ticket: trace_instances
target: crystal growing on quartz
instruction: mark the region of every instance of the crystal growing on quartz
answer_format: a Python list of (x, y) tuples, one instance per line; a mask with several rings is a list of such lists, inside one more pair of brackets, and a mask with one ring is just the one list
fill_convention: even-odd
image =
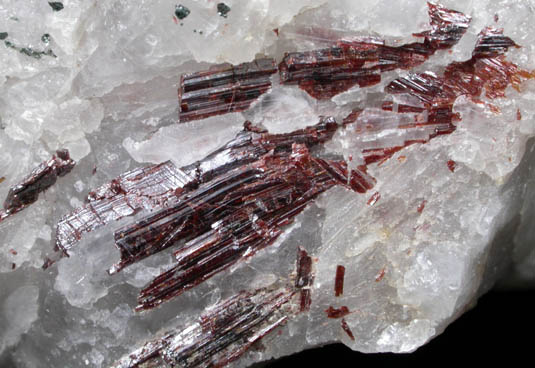
[(10, 188), (3, 205), (4, 209), (2, 212), (0, 209), (0, 222), (10, 216), (22, 210), (38, 200), (39, 194), (45, 191), (53, 185), (54, 185), (58, 177), (62, 177), (69, 173), (75, 165), (75, 162), (70, 158), (68, 150), (59, 150), (48, 160), (43, 162), (38, 166), (27, 176), (14, 186)]
[(440, 5), (429, 3), (429, 15), (432, 30), (414, 34), (414, 36), (425, 38), (423, 42), (408, 43), (398, 47), (386, 46), (383, 41), (376, 39), (344, 39), (337, 42), (336, 46), (326, 49), (303, 52), (287, 53), (280, 65), (281, 82), (287, 84), (296, 84), (312, 96), (318, 99), (329, 99), (336, 95), (349, 89), (355, 85), (366, 87), (380, 82), (382, 73), (396, 69), (410, 69), (422, 63), (438, 50), (449, 49), (459, 41), (466, 31), (470, 23), (471, 18), (459, 12), (447, 9)]
[[(461, 3), (361, 2), (342, 0), (251, 1), (222, 3), (188, 0), (179, 2), (69, 1), (57, 12), (45, 1), (8, 2), (0, 6), (0, 65), (0, 194), (13, 216), (0, 223), (0, 361), (22, 368), (55, 366), (86, 367), (245, 366), (336, 341), (362, 352), (411, 352), (434, 337), (497, 282), (534, 281), (533, 222), (535, 211), (534, 39), (530, 2), (481, 0)], [(56, 181), (62, 157), (61, 148), (69, 149), (69, 174)], [(44, 166), (56, 150), (56, 165)]]
[(182, 75), (179, 90), (179, 103), (180, 107), (179, 120), (183, 122), (231, 112), (246, 110), (257, 99), (271, 88), (270, 76), (277, 71), (274, 60), (266, 58), (234, 66), (230, 65), (224, 65), (213, 67), (208, 71)]

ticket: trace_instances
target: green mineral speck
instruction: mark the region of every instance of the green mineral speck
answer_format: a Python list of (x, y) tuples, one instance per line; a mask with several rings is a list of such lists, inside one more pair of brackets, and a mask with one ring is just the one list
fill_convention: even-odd
[(47, 55), (45, 56), (50, 56), (55, 58), (57, 57), (51, 49), (44, 51), (36, 51), (34, 50), (30, 47), (19, 47), (7, 40), (5, 40), (4, 43), (6, 47), (13, 49), (19, 52), (24, 55), (31, 57), (35, 59), (41, 59), (42, 56)]
[(43, 53), (41, 52), (37, 52), (30, 48), (22, 48), (18, 51), (23, 54), (36, 59), (40, 59)]
[(218, 14), (221, 16), (226, 18), (228, 13), (230, 12), (231, 8), (224, 3), (218, 3), (217, 6)]
[(54, 11), (61, 11), (64, 7), (63, 3), (59, 2), (48, 2), (51, 7), (53, 10)]
[(0, 32), (0, 40), (4, 40), (8, 37), (8, 33), (6, 32)]
[(190, 10), (186, 7), (182, 5), (176, 5), (175, 10), (175, 14), (177, 18), (181, 20), (185, 18), (190, 14)]
[(42, 42), (46, 43), (48, 44), (50, 40), (50, 35), (48, 33), (44, 33), (46, 34), (43, 34), (41, 38)]

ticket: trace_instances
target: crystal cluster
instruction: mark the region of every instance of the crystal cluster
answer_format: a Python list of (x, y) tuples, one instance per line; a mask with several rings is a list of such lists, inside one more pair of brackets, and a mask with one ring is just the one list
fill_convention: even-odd
[(529, 2), (479, 0), (468, 3), (444, 1), (444, 5), (411, 1), (381, 3), (340, 0), (182, 2), (68, 1), (5, 1), (0, 6), (0, 199), (6, 199), (0, 217), (0, 363), (20, 367), (242, 366), (337, 341), (363, 352), (411, 352), (434, 337), (497, 282), (530, 284), (535, 280), (534, 226), (535, 200), (534, 45)]

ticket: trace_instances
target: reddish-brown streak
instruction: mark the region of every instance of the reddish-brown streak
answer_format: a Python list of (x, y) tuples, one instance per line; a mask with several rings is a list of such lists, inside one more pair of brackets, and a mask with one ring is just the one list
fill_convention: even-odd
[(379, 273), (375, 279), (376, 282), (378, 282), (382, 280), (384, 278), (385, 274), (385, 268), (382, 268)]
[(344, 318), (342, 318), (341, 322), (341, 326), (343, 330), (344, 330), (351, 340), (355, 341), (355, 338), (352, 332)]
[(374, 205), (381, 197), (381, 196), (379, 192), (375, 192), (369, 199), (366, 204), (371, 206)]
[(341, 307), (337, 309), (331, 306), (329, 308), (325, 310), (326, 313), (328, 318), (336, 319), (341, 318), (349, 314), (350, 312), (347, 306), (341, 306)]
[(418, 205), (417, 210), (418, 213), (422, 213), (424, 209), (427, 202), (427, 200), (424, 200)]
[(345, 271), (345, 267), (341, 265), (338, 265), (336, 269), (335, 280), (335, 286), (334, 288), (336, 297), (340, 296), (343, 294), (344, 282)]

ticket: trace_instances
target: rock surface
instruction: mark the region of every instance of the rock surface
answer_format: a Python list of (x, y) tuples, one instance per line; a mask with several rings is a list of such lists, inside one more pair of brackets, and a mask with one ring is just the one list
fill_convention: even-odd
[[(97, 1), (65, 0), (58, 11), (45, 1), (2, 0), (0, 12), (0, 200), (7, 197), (9, 189), (60, 148), (67, 148), (77, 165), (29, 207), (0, 224), (0, 355), (9, 357), (19, 367), (109, 367), (137, 347), (171, 329), (180, 331), (195, 323), (206, 308), (217, 306), (240, 292), (279, 287), (293, 274), (299, 245), (314, 258), (310, 311), (292, 317), (276, 332), (262, 339), (263, 349), (252, 350), (231, 364), (242, 366), (338, 340), (362, 352), (409, 352), (428, 342), (496, 283), (533, 286), (535, 281), (535, 116), (535, 81), (523, 82), (517, 91), (509, 85), (504, 96), (478, 103), (459, 96), (453, 108), (462, 118), (453, 133), (401, 149), (388, 160), (368, 166), (368, 173), (376, 179), (375, 188), (362, 196), (339, 185), (328, 190), (294, 219), (273, 245), (147, 313), (134, 313), (138, 291), (174, 263), (171, 250), (154, 255), (110, 277), (106, 271), (121, 258), (114, 245), (113, 232), (132, 221), (124, 219), (87, 235), (64, 258), (45, 271), (40, 268), (55, 242), (55, 226), (62, 216), (82, 205), (87, 193), (129, 170), (169, 160), (179, 168), (201, 159), (235, 137), (247, 119), (276, 133), (285, 133), (316, 124), (321, 116), (334, 116), (339, 123), (357, 108), (374, 107), (383, 100), (385, 87), (395, 79), (409, 75), (407, 70), (386, 71), (378, 84), (365, 88), (354, 87), (330, 99), (317, 101), (296, 86), (273, 87), (245, 111), (177, 124), (179, 75), (205, 70), (218, 63), (247, 63), (259, 56), (281, 61), (285, 53), (325, 48), (341, 37), (379, 36), (391, 45), (402, 45), (418, 40), (410, 35), (429, 28), (427, 7), (424, 1), (371, 2), (346, 0), (227, 1), (224, 17), (214, 1)], [(442, 4), (472, 17), (465, 35), (449, 50), (439, 50), (412, 71), (441, 73), (450, 62), (470, 60), (479, 32), (487, 26), (499, 27), (521, 47), (508, 50), (506, 58), (526, 70), (535, 70), (535, 34), (531, 28), (535, 6), (532, 1), (492, 0), (461, 2), (444, 0)], [(355, 153), (349, 138), (339, 131), (322, 154), (348, 159)], [(343, 293), (335, 297), (335, 280), (339, 264), (345, 267)], [(176, 14), (177, 5), (184, 5), (190, 12), (180, 20)], [(341, 319), (328, 317), (326, 312), (344, 314), (343, 306), (350, 312)], [(375, 110), (368, 110), (363, 117), (373, 119)]]

